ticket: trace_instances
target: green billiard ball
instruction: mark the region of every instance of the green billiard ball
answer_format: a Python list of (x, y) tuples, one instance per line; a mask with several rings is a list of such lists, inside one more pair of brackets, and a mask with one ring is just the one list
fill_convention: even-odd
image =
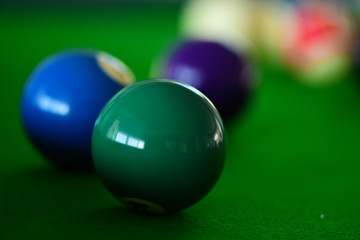
[(226, 150), (225, 133), (222, 121), (213, 104), (200, 92), (187, 84), (165, 79), (155, 79), (153, 80), (145, 80), (126, 87), (113, 97), (103, 109), (96, 122), (92, 139), (92, 151), (95, 168), (109, 192), (119, 201), (140, 211), (151, 213), (167, 213), (179, 211), (189, 207), (203, 198), (213, 188), (221, 173), (224, 165)]

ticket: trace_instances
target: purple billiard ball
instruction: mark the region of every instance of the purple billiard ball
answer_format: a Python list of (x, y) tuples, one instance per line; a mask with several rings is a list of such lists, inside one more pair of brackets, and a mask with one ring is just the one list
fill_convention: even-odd
[(253, 77), (249, 65), (244, 57), (226, 46), (216, 42), (193, 40), (189, 40), (180, 43), (171, 49), (166, 60), (165, 60), (161, 70), (162, 77), (171, 79), (186, 83), (196, 88), (210, 99), (218, 110), (223, 118), (226, 119), (243, 109), (249, 97), (251, 81)]

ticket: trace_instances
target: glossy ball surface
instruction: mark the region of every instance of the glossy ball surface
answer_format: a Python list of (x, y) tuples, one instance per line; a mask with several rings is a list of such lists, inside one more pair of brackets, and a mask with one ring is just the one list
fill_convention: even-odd
[(158, 79), (139, 82), (125, 88), (116, 95), (104, 108), (98, 118), (93, 132), (92, 147), (95, 168), (101, 177), (105, 186), (113, 196), (123, 203), (136, 209), (152, 213), (169, 213), (184, 209), (194, 204), (204, 197), (213, 187), (217, 181), (222, 171), (225, 159), (225, 134), (222, 121), (218, 113), (210, 101), (200, 92), (188, 85), (175, 81)]
[(244, 58), (224, 45), (215, 42), (201, 41), (185, 41), (180, 43), (168, 54), (168, 59), (163, 63), (161, 76), (188, 84), (196, 88), (208, 97), (213, 103), (225, 120), (243, 108), (249, 96), (250, 88), (253, 78), (249, 65)]
[(59, 53), (49, 57), (39, 64), (27, 81), (22, 93), (20, 115), (23, 127), (28, 137), (35, 147), (52, 163), (63, 168), (92, 168), (91, 149), (91, 139), (93, 127), (97, 117), (106, 102), (125, 86), (133, 82), (133, 74), (122, 62), (106, 53), (92, 50), (72, 50)]

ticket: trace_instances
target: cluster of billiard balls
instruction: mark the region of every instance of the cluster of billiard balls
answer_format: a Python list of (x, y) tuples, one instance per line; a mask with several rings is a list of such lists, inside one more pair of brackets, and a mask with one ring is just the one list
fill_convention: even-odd
[(21, 102), (21, 118), (23, 127), (32, 144), (53, 164), (64, 169), (87, 169), (95, 168), (109, 192), (121, 202), (138, 210), (153, 213), (167, 213), (182, 210), (196, 203), (210, 191), (217, 181), (223, 169), (226, 152), (226, 141), (222, 117), (226, 119), (235, 114), (244, 104), (248, 96), (248, 82), (251, 77), (246, 62), (237, 54), (219, 43), (200, 41), (180, 42), (159, 68), (159, 78), (135, 82), (133, 72), (120, 60), (104, 52), (92, 50), (69, 50), (54, 55), (44, 60), (34, 71), (24, 87)]
[(360, 0), (334, 1), (326, 1), (314, 0), (310, 1), (296, 0), (274, 0), (270, 1), (236, 0), (192, 0), (186, 2), (180, 16), (180, 35), (191, 38), (212, 40), (228, 44), (256, 60), (264, 61), (273, 66), (280, 67), (292, 75), (292, 79), (313, 87), (322, 87), (331, 85), (345, 78), (353, 63), (352, 54), (352, 48), (360, 25), (356, 26), (355, 22), (360, 22)]

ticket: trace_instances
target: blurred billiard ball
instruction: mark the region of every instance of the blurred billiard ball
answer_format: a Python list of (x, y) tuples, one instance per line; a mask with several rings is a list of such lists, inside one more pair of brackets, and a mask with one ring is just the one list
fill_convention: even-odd
[(180, 16), (180, 33), (183, 38), (187, 38), (200, 40), (220, 42), (231, 46), (236, 50), (251, 56), (256, 55), (256, 51), (251, 34), (252, 28), (252, 1), (246, 0), (191, 0), (185, 4)]
[(248, 0), (252, 2), (252, 8), (250, 21), (251, 23), (249, 29), (255, 46), (258, 52), (259, 57), (262, 60), (267, 60), (267, 64), (276, 65), (280, 64), (280, 57), (281, 35), (282, 17), (284, 14), (283, 8), (284, 2), (283, 0), (274, 0), (270, 1), (266, 0), (258, 0), (254, 1)]
[(225, 133), (221, 118), (211, 102), (201, 93), (189, 85), (175, 81), (162, 79), (145, 80), (126, 87), (111, 99), (101, 112), (96, 122), (92, 140), (92, 150), (95, 168), (102, 179), (105, 186), (113, 196), (121, 202), (137, 210), (152, 213), (169, 213), (179, 211), (193, 205), (205, 196), (213, 187), (217, 181), (222, 171), (225, 159)]
[(284, 17), (282, 53), (285, 66), (295, 74), (299, 80), (310, 85), (317, 86), (326, 85), (342, 79), (344, 75), (349, 69), (351, 65), (351, 52), (354, 33), (353, 25), (344, 5), (339, 2), (329, 1), (325, 1), (303, 2), (299, 1), (295, 4), (289, 4), (287, 13)]
[(252, 70), (246, 58), (224, 45), (216, 42), (195, 40), (186, 40), (176, 44), (165, 54), (163, 59), (158, 67), (157, 77), (162, 77), (179, 81), (191, 85), (207, 96), (213, 103), (225, 120), (232, 116), (240, 110), (244, 108), (250, 94), (250, 89), (253, 82), (253, 77)]
[(63, 168), (74, 168), (83, 169), (92, 167), (91, 150), (91, 139), (93, 127), (96, 119), (102, 108), (110, 98), (114, 96), (120, 89), (134, 81), (134, 75), (123, 62), (104, 52), (92, 50), (84, 50), (80, 49), (61, 52), (47, 58), (38, 65), (29, 78), (24, 86), (21, 99), (20, 114), (22, 125), (28, 137), (34, 146), (48, 159), (54, 164)]

